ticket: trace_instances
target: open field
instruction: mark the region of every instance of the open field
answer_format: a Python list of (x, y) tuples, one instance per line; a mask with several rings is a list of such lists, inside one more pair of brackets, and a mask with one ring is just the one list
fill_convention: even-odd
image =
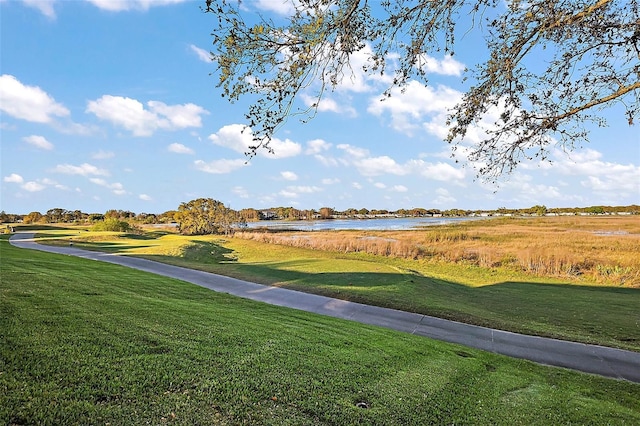
[[(61, 230), (41, 232), (44, 241), (67, 243), (71, 240), (80, 247), (146, 257), (154, 260), (208, 271), (261, 283), (280, 286), (375, 305), (405, 310), (512, 331), (640, 351), (640, 289), (598, 284), (581, 277), (570, 279), (551, 278), (533, 275), (513, 268), (503, 267), (486, 268), (470, 263), (457, 263), (420, 259), (415, 260), (389, 256), (373, 255), (356, 251), (329, 251), (296, 247), (237, 238), (203, 237), (188, 237), (158, 232), (136, 235)], [(483, 223), (486, 234), (502, 241), (515, 233), (513, 227), (502, 230), (499, 221)], [(614, 245), (618, 238), (636, 238), (632, 232), (635, 222), (624, 219), (616, 225), (618, 232), (623, 225), (630, 234), (611, 234)], [(322, 233), (277, 233), (273, 237), (293, 240), (314, 239)], [(456, 229), (429, 229), (439, 233), (481, 232)], [(374, 241), (396, 233), (376, 233)], [(603, 222), (591, 226), (598, 230), (604, 227)], [(591, 238), (592, 228), (583, 230)], [(499, 229), (491, 234), (491, 226)], [(580, 241), (573, 241), (577, 245), (585, 245)], [(628, 251), (633, 245), (626, 245)]]
[[(262, 424), (480, 424), (503, 425), (528, 424), (639, 424), (640, 417), (639, 385), (544, 366), (396, 332), (239, 299), (181, 282), (91, 260), (17, 249), (8, 245), (4, 236), (0, 240), (1, 267), (0, 331), (0, 424)], [(361, 401), (370, 408), (355, 407)]]

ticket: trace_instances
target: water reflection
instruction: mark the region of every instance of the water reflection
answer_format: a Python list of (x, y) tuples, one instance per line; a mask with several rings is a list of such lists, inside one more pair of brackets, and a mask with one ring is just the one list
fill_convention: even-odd
[(368, 219), (340, 219), (309, 221), (266, 221), (250, 222), (246, 225), (249, 229), (262, 228), (290, 230), (316, 231), (325, 230), (405, 230), (418, 229), (422, 227), (444, 225), (473, 220), (486, 219), (477, 217), (429, 217), (425, 218), (390, 218)]

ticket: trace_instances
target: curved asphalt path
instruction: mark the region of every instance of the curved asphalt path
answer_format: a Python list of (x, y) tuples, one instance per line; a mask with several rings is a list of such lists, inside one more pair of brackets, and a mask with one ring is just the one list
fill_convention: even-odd
[(525, 335), (461, 323), (418, 314), (367, 305), (275, 287), (261, 285), (210, 273), (174, 266), (139, 258), (89, 251), (76, 248), (40, 245), (33, 241), (34, 233), (17, 233), (10, 238), (10, 243), (17, 247), (74, 256), (116, 264), (185, 281), (216, 291), (267, 303), (382, 327), (463, 345), (513, 357), (530, 360), (542, 364), (567, 368), (598, 375), (640, 383), (640, 353), (600, 346)]

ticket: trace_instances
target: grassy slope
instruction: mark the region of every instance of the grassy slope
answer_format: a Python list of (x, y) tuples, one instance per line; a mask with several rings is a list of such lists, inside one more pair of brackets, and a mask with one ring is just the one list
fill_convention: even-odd
[[(437, 264), (362, 254), (346, 254), (267, 244), (248, 240), (154, 234), (121, 238), (117, 235), (86, 233), (78, 236), (77, 232), (68, 235), (96, 240), (77, 246), (143, 256), (155, 260), (209, 271), (253, 281), (377, 305), (416, 312), (523, 333), (541, 335), (588, 343), (593, 343), (640, 351), (640, 289), (577, 285), (564, 283), (556, 279), (536, 278), (514, 271), (458, 265)], [(60, 234), (51, 233), (50, 237), (60, 238)]]
[[(640, 385), (550, 368), (414, 336), (243, 300), (201, 289), (192, 285), (116, 266), (70, 257), (10, 248), (4, 237), (0, 242), (0, 423), (5, 424), (244, 424), (562, 424), (638, 424), (640, 420)], [(371, 409), (355, 408), (356, 402), (366, 401)]]

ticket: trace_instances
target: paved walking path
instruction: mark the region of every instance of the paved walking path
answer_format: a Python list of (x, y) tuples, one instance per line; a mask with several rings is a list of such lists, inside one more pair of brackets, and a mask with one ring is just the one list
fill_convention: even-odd
[(456, 322), (418, 314), (377, 307), (274, 287), (261, 285), (210, 273), (174, 266), (139, 258), (89, 251), (76, 248), (40, 245), (34, 242), (32, 233), (20, 233), (12, 236), (9, 243), (18, 247), (76, 256), (120, 265), (189, 282), (212, 290), (267, 303), (388, 328), (409, 333), (463, 345), (547, 365), (563, 367), (589, 373), (640, 383), (640, 353), (636, 352), (519, 334)]

